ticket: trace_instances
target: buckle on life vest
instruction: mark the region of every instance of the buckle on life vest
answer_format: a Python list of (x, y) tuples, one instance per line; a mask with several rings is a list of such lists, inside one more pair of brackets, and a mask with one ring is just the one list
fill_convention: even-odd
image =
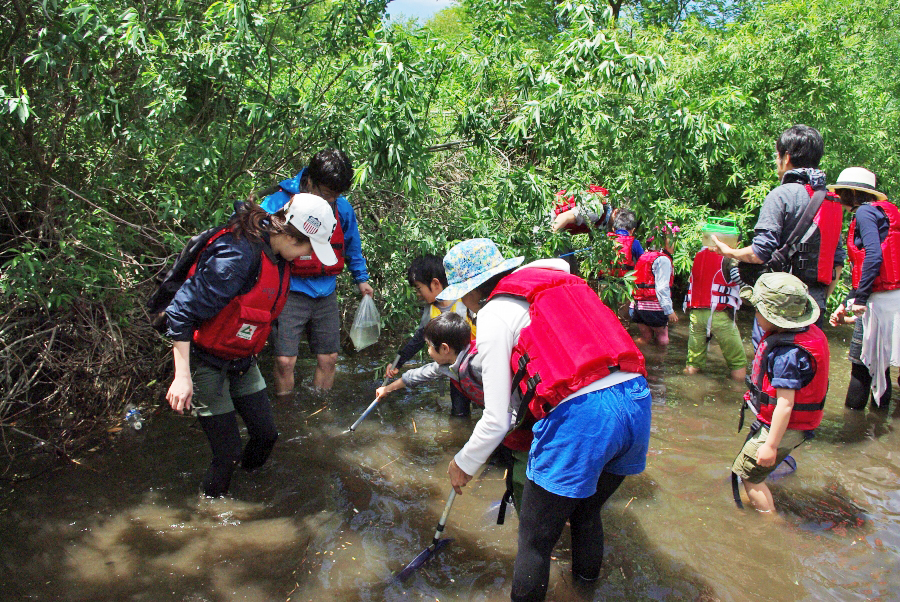
[[(525, 423), (525, 419), (528, 414), (528, 407), (535, 396), (537, 385), (541, 382), (541, 378), (539, 374), (536, 374), (526, 381), (527, 387), (526, 392), (523, 396), (516, 415), (516, 428), (520, 427)], [(553, 410), (551, 406), (549, 410)]]
[(527, 364), (529, 363), (530, 359), (527, 353), (525, 353), (518, 359), (518, 369), (513, 378), (511, 387), (512, 391), (517, 391), (520, 383), (527, 373)]
[[(738, 509), (743, 509), (743, 504), (741, 500), (739, 487), (740, 481), (740, 477), (734, 472), (731, 473), (731, 482), (733, 498)], [(760, 420), (755, 420), (753, 424), (751, 425), (750, 430), (741, 448), (762, 428), (766, 426)], [(741, 427), (743, 423), (743, 406), (742, 404), (741, 419)]]

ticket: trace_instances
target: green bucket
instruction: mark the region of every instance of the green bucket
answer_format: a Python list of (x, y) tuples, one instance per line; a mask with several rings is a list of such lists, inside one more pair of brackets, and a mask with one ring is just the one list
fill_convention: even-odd
[(714, 235), (722, 242), (733, 248), (737, 247), (739, 236), (739, 231), (735, 225), (735, 220), (732, 218), (723, 218), (712, 217), (708, 218), (701, 231), (703, 245), (707, 247), (715, 246), (711, 236)]

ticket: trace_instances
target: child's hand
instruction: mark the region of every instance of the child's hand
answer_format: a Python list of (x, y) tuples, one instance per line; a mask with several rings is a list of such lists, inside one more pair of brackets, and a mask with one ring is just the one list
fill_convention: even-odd
[(675, 311), (667, 316), (669, 324), (670, 323), (674, 323), (678, 322), (679, 319)]
[(382, 386), (384, 387), (378, 387), (376, 390), (376, 399), (379, 399), (383, 397), (387, 394), (387, 390), (386, 392), (387, 386)]
[(756, 462), (759, 466), (766, 467), (773, 466), (777, 458), (777, 450), (766, 443), (764, 443), (758, 450)]
[(386, 368), (385, 374), (385, 378), (392, 378), (396, 377), (399, 373), (398, 369), (394, 368), (393, 364), (388, 364)]

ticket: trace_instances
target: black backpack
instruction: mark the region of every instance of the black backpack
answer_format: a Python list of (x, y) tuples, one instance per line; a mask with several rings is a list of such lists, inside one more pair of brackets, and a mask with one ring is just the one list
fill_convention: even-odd
[(160, 333), (166, 333), (167, 327), (165, 311), (177, 292), (185, 281), (191, 268), (196, 262), (200, 254), (215, 235), (225, 228), (225, 226), (217, 226), (208, 229), (196, 235), (190, 239), (176, 259), (174, 265), (163, 275), (157, 277), (158, 286), (146, 303), (146, 307), (152, 327)]

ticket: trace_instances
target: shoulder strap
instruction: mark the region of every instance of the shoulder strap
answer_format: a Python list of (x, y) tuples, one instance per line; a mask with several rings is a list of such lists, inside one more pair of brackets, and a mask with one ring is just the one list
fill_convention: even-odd
[(816, 190), (810, 200), (800, 218), (783, 245), (772, 254), (769, 263), (784, 266), (793, 254), (804, 235), (811, 227), (814, 219), (822, 204), (827, 194), (827, 190)]

